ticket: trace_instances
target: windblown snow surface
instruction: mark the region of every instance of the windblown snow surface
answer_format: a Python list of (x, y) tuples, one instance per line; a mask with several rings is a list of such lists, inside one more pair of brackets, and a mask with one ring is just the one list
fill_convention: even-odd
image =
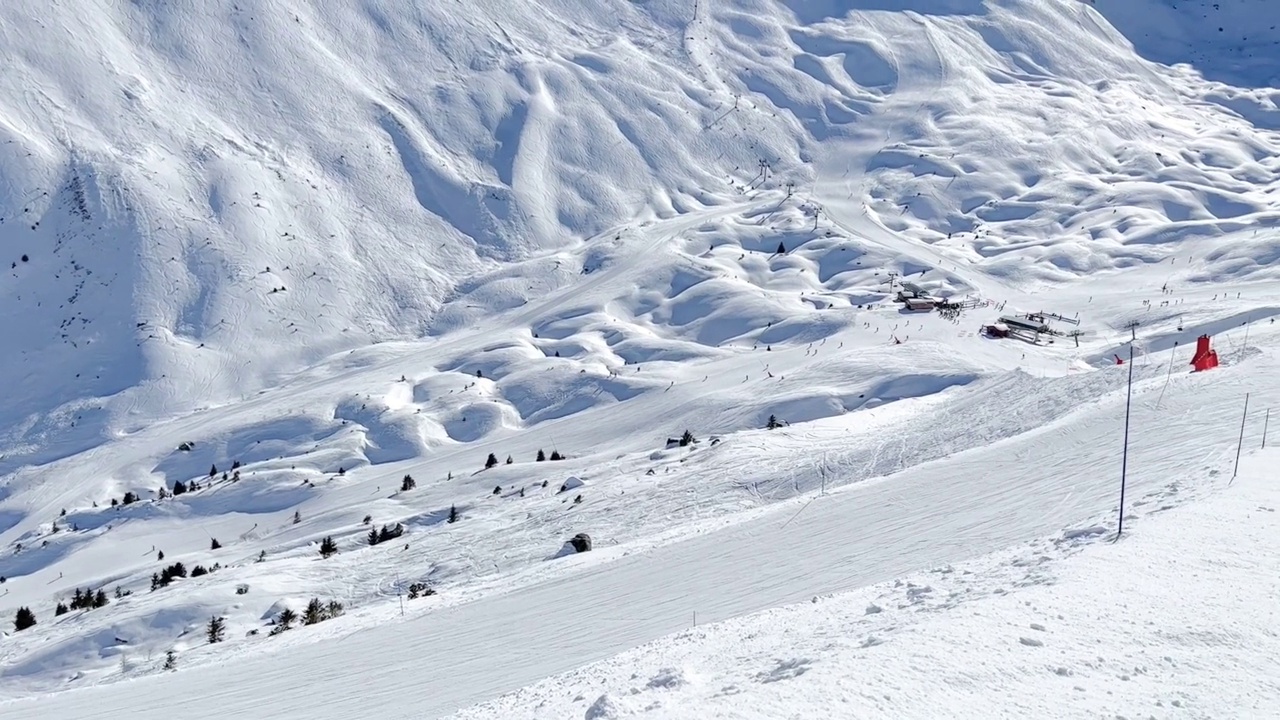
[[(0, 712), (6, 717), (348, 718), (358, 713), (482, 717), (776, 717), (791, 713), (933, 717), (1121, 714), (1127, 717), (1280, 717), (1270, 626), (1206, 599), (1214, 588), (1271, 572), (1252, 598), (1273, 599), (1274, 567), (1153, 575), (1148, 621), (1174, 657), (1119, 660), (1135, 640), (1087, 618), (1143, 603), (1144, 584), (1097, 587), (1106, 570), (1153, 560), (1233, 564), (1201, 517), (1233, 511), (1241, 542), (1259, 537), (1261, 465), (1228, 488), (1243, 415), (1246, 455), (1260, 445), (1267, 411), (1280, 405), (1273, 318), (1280, 313), (1280, 5), (1266, 0), (652, 0), (152, 2), (8, 0), (0, 8), (0, 333), (7, 390), (0, 417)], [(1113, 535), (1129, 367), (1113, 365), (1135, 351), (1129, 473), (1133, 539), (1102, 549), (1095, 540)], [(1042, 311), (1073, 319), (1050, 344), (984, 339), (977, 329), (1002, 315)], [(904, 279), (970, 304), (959, 318), (901, 311), (892, 299)], [(276, 617), (315, 598), (344, 603), (344, 616), (270, 635)], [(1211, 333), (1224, 367), (1191, 376), (1189, 346)], [(1219, 653), (1195, 690), (1179, 654), (1199, 642)], [(151, 591), (152, 576), (174, 562), (218, 568)], [(107, 606), (53, 614), (84, 587), (106, 592)], [(1079, 609), (1075, 621), (1030, 618), (1022, 604)], [(1195, 636), (1183, 620), (1202, 599), (1215, 624)], [(403, 535), (370, 547), (369, 530), (400, 524)], [(206, 643), (209, 617), (226, 618), (225, 641)], [(586, 531), (592, 552), (565, 553), (564, 541)], [(38, 624), (17, 632), (8, 621), (29, 606)], [(812, 682), (837, 668), (847, 687)], [(668, 446), (688, 429), (698, 442)]]

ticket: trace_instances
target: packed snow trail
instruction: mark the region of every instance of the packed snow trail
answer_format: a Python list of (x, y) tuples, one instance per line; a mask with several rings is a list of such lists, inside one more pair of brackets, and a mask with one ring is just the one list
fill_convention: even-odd
[[(25, 717), (112, 718), (127, 714), (142, 719), (180, 716), (191, 719), (260, 716), (339, 720), (369, 711), (433, 717), (674, 632), (697, 622), (711, 622), (832, 592), (858, 588), (927, 567), (956, 562), (1092, 520), (1115, 508), (1124, 394), (1116, 391), (1070, 416), (1012, 439), (822, 496), (791, 521), (803, 498), (722, 530), (610, 562), (588, 554), (565, 561), (584, 565), (577, 575), (402, 620), (389, 615), (376, 626), (329, 641), (249, 659), (226, 658), (199, 669), (201, 692), (189, 693), (189, 685), (165, 676), (17, 702), (4, 710)], [(1198, 375), (1180, 375), (1158, 411), (1154, 403), (1162, 381), (1152, 379), (1136, 387), (1130, 460), (1130, 498), (1137, 499), (1174, 479), (1230, 473), (1245, 391), (1258, 409), (1280, 404), (1280, 388), (1268, 381), (1280, 369), (1272, 355), (1261, 355), (1240, 366)]]

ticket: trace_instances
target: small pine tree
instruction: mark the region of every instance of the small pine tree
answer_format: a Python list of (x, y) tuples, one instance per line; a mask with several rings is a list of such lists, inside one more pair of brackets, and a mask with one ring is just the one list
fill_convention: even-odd
[(379, 533), (377, 529), (371, 529), (367, 537), (368, 543), (371, 546), (377, 545), (380, 541), (380, 537)]
[(216, 616), (212, 616), (206, 628), (206, 638), (210, 644), (215, 644), (224, 640), (226, 626), (225, 619)]
[(130, 491), (125, 493), (121, 501), (122, 505), (128, 505), (136, 502), (139, 498), (132, 492)]
[(787, 251), (783, 242), (780, 242), (776, 252), (778, 254), (785, 254)]
[(547, 460), (546, 456), (543, 450), (539, 448), (536, 458), (536, 462), (543, 462)]
[(158, 499), (167, 499), (169, 496), (169, 492), (166, 487), (162, 485), (159, 489), (157, 495)]
[(451, 506), (447, 522), (450, 523), (455, 523), (459, 518), (458, 511), (457, 513), (456, 505), (451, 505)]
[(575, 497), (574, 502), (575, 504), (579, 504), (583, 502), (583, 496), (580, 494)]
[(103, 589), (99, 589), (93, 599), (93, 607), (96, 608), (105, 607), (108, 603), (108, 599)]
[(691, 445), (697, 442), (690, 430), (686, 430), (683, 434), (679, 442), (679, 446), (684, 447)]
[(309, 602), (303, 614), (303, 625), (314, 625), (324, 620), (324, 606), (318, 598), (312, 598)]
[(211, 550), (216, 550), (221, 549), (222, 546), (216, 538), (211, 538)]
[(216, 464), (212, 465), (208, 475), (211, 478), (217, 477), (218, 471), (216, 467)]
[(265, 550), (261, 550), (256, 562), (260, 563), (265, 562), (266, 554)]
[(16, 613), (14, 622), (15, 628), (15, 632), (27, 629), (37, 624), (37, 620), (35, 615), (29, 608), (24, 606), (19, 608)]
[(157, 561), (163, 561), (165, 558), (165, 556), (162, 550), (157, 552)]
[(167, 671), (175, 671), (177, 668), (177, 658), (175, 650), (168, 650), (166, 654), (166, 658), (163, 669)]
[(339, 551), (331, 536), (326, 536), (322, 541), (320, 548), (320, 555), (324, 558), (328, 558)]
[(506, 460), (506, 464), (510, 465), (514, 463), (513, 457), (509, 455), (507, 459)]
[(111, 498), (111, 505), (112, 507), (116, 507), (119, 505), (119, 501), (115, 498)]
[(494, 453), (490, 453), (486, 461), (485, 465), (485, 469), (489, 469), (498, 465), (499, 463)]
[(416, 482), (410, 475), (406, 474), (402, 480), (401, 491), (406, 492), (412, 490), (416, 487)]
[(554, 449), (550, 457), (550, 461), (559, 461), (565, 459), (563, 455), (558, 452), (559, 451)]
[(173, 494), (175, 497), (184, 494), (188, 491), (188, 487), (185, 482), (180, 481), (176, 481), (174, 485), (173, 490)]
[(784, 426), (776, 417), (776, 415), (770, 414), (767, 424), (767, 429), (776, 429)]
[(496, 486), (493, 491), (492, 495), (500, 495), (502, 490), (501, 486)]
[(370, 515), (365, 515), (362, 521), (362, 524), (366, 525), (370, 524), (372, 520), (372, 516)]
[(279, 627), (286, 630), (291, 628), (293, 623), (298, 620), (298, 614), (290, 608), (286, 608), (281, 611), (278, 617), (277, 623)]
[(62, 602), (58, 602), (55, 609), (55, 616), (60, 616), (68, 613), (69, 609), (67, 605)]
[(338, 473), (339, 476), (344, 476), (345, 474), (345, 468), (341, 466), (340, 467)]
[(293, 518), (293, 524), (298, 524), (301, 522), (301, 518), (300, 511), (295, 511)]
[(191, 569), (190, 574), (191, 578), (202, 576), (210, 572), (204, 566), (200, 565), (196, 565)]
[(342, 603), (336, 600), (330, 600), (326, 607), (326, 619), (336, 618), (344, 614), (344, 607)]
[(150, 590), (154, 591), (160, 587), (161, 587), (161, 583), (159, 574), (153, 573), (151, 577)]

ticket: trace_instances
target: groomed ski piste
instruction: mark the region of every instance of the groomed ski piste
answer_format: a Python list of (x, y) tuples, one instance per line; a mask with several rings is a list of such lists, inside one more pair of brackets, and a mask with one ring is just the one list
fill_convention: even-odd
[[(442, 3), (410, 8), (355, 2), (207, 2), (192, 6), (20, 0), (0, 8), (0, 40), (14, 62), (0, 81), (0, 245), (9, 255), (0, 284), (1, 372), (12, 381), (0, 418), (0, 713), (7, 718), (347, 718), (361, 714), (472, 718), (1079, 717), (1280, 717), (1274, 625), (1276, 501), (1263, 434), (1280, 402), (1275, 317), (1280, 314), (1280, 119), (1272, 2), (956, 0)], [(1053, 329), (1034, 342), (984, 336), (982, 326), (1039, 312)], [(963, 305), (958, 315), (907, 311), (894, 297), (914, 285)], [(281, 611), (303, 612), (310, 599), (343, 604), (341, 615), (280, 631)], [(1125, 535), (1115, 541), (1126, 409), (1129, 415)], [(1191, 350), (1209, 335), (1221, 367), (1191, 374)], [(106, 606), (53, 612), (83, 587), (105, 592)], [(153, 589), (153, 576), (180, 561), (188, 573)], [(592, 536), (591, 552), (574, 554), (564, 544), (579, 532)], [(10, 620), (25, 606), (38, 622), (18, 632)], [(207, 642), (210, 617), (226, 624), (221, 642)]]

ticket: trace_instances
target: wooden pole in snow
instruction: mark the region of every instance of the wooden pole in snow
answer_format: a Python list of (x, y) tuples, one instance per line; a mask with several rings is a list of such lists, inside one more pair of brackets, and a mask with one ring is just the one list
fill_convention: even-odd
[(1266, 414), (1264, 418), (1264, 429), (1261, 448), (1265, 450), (1266, 444), (1267, 434), (1269, 423), (1269, 415), (1270, 411), (1269, 407), (1266, 411)]
[(1122, 458), (1122, 472), (1118, 527), (1116, 541), (1120, 538), (1123, 531), (1123, 518), (1127, 473), (1127, 462), (1131, 407), (1133, 363), (1134, 350), (1132, 341), (1130, 347), (1130, 352), (1125, 419), (1124, 434), (1124, 442)]
[(1247, 418), (1247, 413), (1249, 397), (1249, 393), (1246, 393), (1244, 407), (1244, 411), (1242, 415), (1242, 419), (1235, 466), (1231, 480), (1232, 482), (1237, 475), (1243, 440), (1244, 431)]

